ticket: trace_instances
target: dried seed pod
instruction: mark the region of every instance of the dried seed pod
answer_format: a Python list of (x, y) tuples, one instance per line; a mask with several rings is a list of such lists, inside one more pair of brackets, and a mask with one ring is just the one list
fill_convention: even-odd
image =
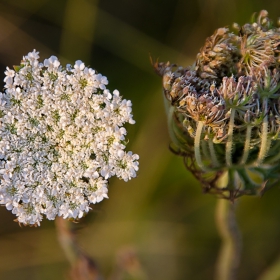
[(157, 65), (157, 71), (163, 77), (164, 91), (173, 113), (171, 124), (174, 131), (173, 139), (177, 146), (177, 154), (184, 156), (186, 166), (200, 181), (206, 191), (218, 194), (223, 197), (233, 200), (241, 195), (262, 193), (266, 186), (270, 187), (280, 181), (280, 77), (279, 61), (280, 43), (280, 30), (273, 27), (272, 21), (268, 18), (268, 14), (264, 9), (253, 22), (240, 26), (235, 24), (238, 34), (233, 34), (226, 28), (219, 28), (208, 38), (198, 54), (194, 68), (190, 67), (170, 67), (170, 63)]

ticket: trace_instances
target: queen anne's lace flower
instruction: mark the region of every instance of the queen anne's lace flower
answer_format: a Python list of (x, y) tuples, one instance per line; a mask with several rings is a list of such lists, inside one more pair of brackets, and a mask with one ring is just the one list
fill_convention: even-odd
[(84, 214), (90, 210), (90, 204), (99, 202), (108, 197), (108, 179), (114, 175), (126, 181), (136, 176), (138, 168), (138, 155), (125, 151), (126, 145), (126, 130), (123, 126), (126, 122), (135, 123), (132, 116), (131, 102), (122, 98), (116, 89), (112, 94), (106, 87), (108, 81), (106, 77), (85, 66), (82, 61), (76, 61), (74, 67), (68, 65), (64, 69), (56, 57), (52, 56), (43, 63), (38, 62), (39, 53), (34, 50), (24, 57), (21, 65), (13, 70), (7, 68), (5, 75), (5, 93), (0, 93), (0, 173), (1, 177), (0, 194), (0, 203), (17, 216), (17, 221), (24, 224), (39, 225), (44, 215), (51, 220), (58, 216), (75, 219), (81, 218)]

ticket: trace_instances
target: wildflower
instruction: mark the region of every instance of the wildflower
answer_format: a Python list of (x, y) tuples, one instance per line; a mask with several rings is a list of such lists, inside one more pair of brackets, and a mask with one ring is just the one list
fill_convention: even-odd
[(262, 11), (253, 23), (240, 27), (236, 23), (237, 35), (226, 28), (221, 28), (208, 38), (198, 54), (195, 64), (189, 67), (179, 67), (169, 63), (154, 63), (155, 70), (163, 79), (163, 89), (170, 112), (171, 137), (173, 142), (172, 149), (178, 154), (183, 156), (187, 167), (202, 184), (205, 191), (211, 192), (232, 200), (244, 194), (252, 194), (261, 193), (276, 183), (280, 180), (280, 158), (279, 154), (280, 140), (279, 134), (280, 128), (279, 110), (280, 98), (280, 74), (279, 57), (280, 33), (279, 28), (274, 27), (266, 11)]
[(57, 216), (70, 219), (78, 219), (90, 210), (90, 204), (99, 202), (108, 197), (108, 178), (115, 176), (126, 181), (136, 176), (138, 168), (138, 155), (125, 151), (126, 145), (126, 129), (122, 126), (126, 123), (134, 123), (131, 107), (131, 102), (122, 98), (117, 90), (112, 93), (106, 88), (108, 81), (106, 77), (87, 67), (80, 61), (76, 61), (75, 66), (68, 65), (65, 69), (54, 55), (47, 59), (43, 63), (39, 62), (39, 53), (34, 50), (24, 57), (20, 65), (14, 70), (7, 68), (5, 82), (5, 92), (0, 94), (0, 172), (1, 176), (0, 193), (0, 203), (17, 216), (17, 221), (24, 224), (39, 225), (45, 214), (47, 219), (53, 220)]

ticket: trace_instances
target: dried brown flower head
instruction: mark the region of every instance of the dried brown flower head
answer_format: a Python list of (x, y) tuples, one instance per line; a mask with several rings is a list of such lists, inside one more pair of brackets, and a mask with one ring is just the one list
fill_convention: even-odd
[(240, 44), (240, 38), (236, 35), (232, 33), (231, 34), (227, 28), (218, 28), (211, 37), (207, 38), (205, 44), (201, 49), (197, 56), (196, 64), (195, 68), (198, 74), (201, 78), (214, 79), (218, 79), (228, 75), (232, 73), (236, 72), (236, 65), (240, 58), (240, 50), (238, 47)]
[(239, 27), (236, 23), (237, 35), (225, 28), (220, 28), (209, 37), (199, 52), (194, 66), (184, 68), (168, 63), (154, 63), (155, 70), (163, 79), (163, 88), (165, 97), (170, 109), (169, 122), (174, 151), (184, 157), (186, 166), (201, 182), (205, 191), (212, 192), (232, 200), (244, 194), (255, 194), (260, 193), (280, 181), (280, 135), (280, 72), (279, 59), (280, 29), (273, 26), (266, 11), (262, 11), (252, 23)]

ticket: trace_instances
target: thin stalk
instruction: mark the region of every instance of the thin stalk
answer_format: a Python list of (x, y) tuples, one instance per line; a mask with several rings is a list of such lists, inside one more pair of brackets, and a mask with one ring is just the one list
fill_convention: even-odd
[(276, 162), (277, 161), (279, 161), (280, 157), (280, 153), (278, 152), (280, 149), (280, 143), (276, 143), (278, 144), (273, 145), (273, 147), (270, 151), (271, 154), (274, 154), (274, 156), (272, 156), (266, 161), (268, 164), (272, 164)]
[(204, 127), (204, 123), (201, 121), (199, 121), (197, 125), (196, 131), (194, 144), (195, 158), (198, 165), (200, 169), (206, 171), (207, 169), (203, 163), (202, 161), (200, 148), (201, 140), (201, 135)]
[(208, 140), (208, 144), (210, 152), (212, 162), (214, 167), (216, 167), (220, 166), (220, 164), (216, 155), (215, 148), (214, 149), (214, 144), (211, 138)]
[(202, 141), (201, 146), (203, 155), (208, 159), (212, 159), (211, 158), (209, 151), (209, 144), (208, 146), (206, 141)]
[(262, 126), (261, 137), (261, 144), (257, 160), (256, 159), (255, 165), (258, 166), (262, 163), (266, 155), (270, 145), (270, 139), (268, 139), (268, 114), (267, 116), (268, 99), (266, 98), (265, 97), (263, 102), (264, 104), (264, 112), (265, 114)]
[(235, 205), (229, 201), (224, 199), (219, 199), (217, 203), (216, 214), (216, 222), (219, 233), (222, 239), (222, 244), (218, 258), (217, 262), (216, 271), (216, 280), (233, 280), (237, 279), (237, 273), (240, 261), (241, 249), (241, 238), (237, 224), (235, 214)]
[[(174, 121), (175, 107), (171, 105), (167, 99), (165, 97), (164, 100), (164, 104), (167, 117), (167, 124), (169, 135), (171, 139), (171, 140), (176, 146), (180, 147), (182, 144), (179, 139), (179, 135), (175, 133), (174, 128)], [(183, 142), (186, 139), (182, 139)]]
[(228, 129), (228, 136), (226, 144), (226, 156), (225, 154), (226, 159), (226, 163), (228, 167), (232, 165), (232, 156), (233, 138), (234, 121), (235, 115), (235, 110), (233, 107), (231, 110), (231, 114)]
[(236, 173), (235, 170), (231, 168), (228, 168), (227, 173), (228, 171), (228, 177), (227, 186), (231, 193), (232, 194), (237, 188), (238, 190), (238, 186), (235, 184), (237, 183), (236, 176), (235, 177)]
[(245, 164), (248, 158), (250, 149), (251, 134), (252, 130), (252, 126), (248, 124), (247, 127), (246, 134), (246, 138), (245, 140), (243, 153), (242, 158), (240, 162), (241, 165)]
[(176, 143), (177, 141), (175, 135), (174, 137), (174, 132), (172, 128), (173, 116), (175, 109), (173, 106), (171, 106), (166, 98), (164, 98), (164, 102), (167, 118), (169, 134), (172, 140), (172, 141)]

